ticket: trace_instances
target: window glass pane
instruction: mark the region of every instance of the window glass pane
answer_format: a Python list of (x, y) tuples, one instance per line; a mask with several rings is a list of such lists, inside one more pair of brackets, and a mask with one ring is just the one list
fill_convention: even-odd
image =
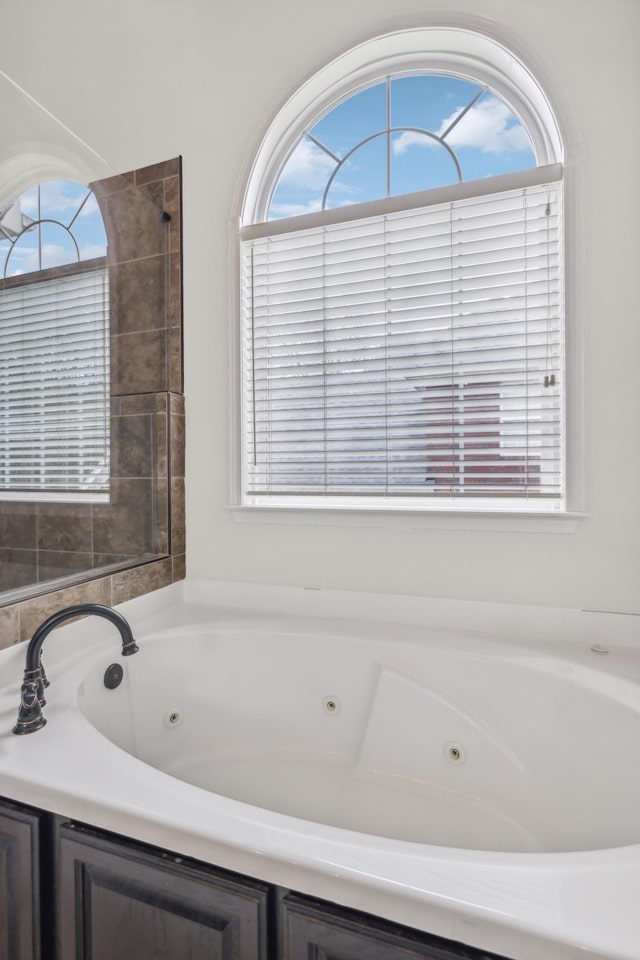
[[(0, 211), (0, 275), (10, 276), (89, 259), (105, 256), (107, 246), (106, 235), (101, 213), (94, 194), (87, 186), (68, 181), (50, 181), (25, 191), (12, 203)], [(38, 250), (39, 242), (43, 246)]]
[(57, 199), (60, 221), (69, 226), (78, 244), (80, 251), (80, 259), (83, 260), (105, 255), (107, 243), (101, 212), (94, 194), (85, 187), (74, 183), (67, 182), (59, 184), (46, 184), (41, 188), (43, 209), (47, 210), (47, 216), (51, 216), (50, 211), (53, 205), (49, 203), (49, 196), (45, 188), (54, 187), (61, 188), (51, 200)]
[(75, 245), (67, 229), (56, 223), (45, 222), (41, 224), (42, 269), (46, 269), (64, 264), (77, 262), (78, 257)]
[[(68, 226), (77, 212), (82, 202), (87, 196), (89, 192), (88, 188), (79, 184), (68, 181), (49, 181), (40, 185), (40, 217), (54, 219)], [(23, 211), (34, 219), (38, 218), (38, 212), (35, 197), (27, 204), (23, 201)]]
[[(464, 180), (473, 180), (536, 167), (536, 160), (527, 130), (503, 100), (479, 84), (449, 75), (419, 75), (394, 78), (356, 93), (333, 108), (299, 142), (283, 169), (273, 194), (268, 220), (320, 211), (325, 188), (339, 166), (329, 191), (329, 208), (434, 188)], [(387, 118), (392, 134), (392, 151), (387, 157)]]
[(35, 186), (22, 193), (18, 199), (17, 203), (23, 215), (36, 222), (40, 217), (40, 212), (38, 196), (39, 196), (38, 187)]
[(386, 170), (386, 134), (382, 134), (374, 139), (366, 142), (353, 153), (340, 169), (329, 190), (326, 207), (331, 208), (369, 201), (387, 195)]
[(39, 227), (37, 226), (22, 235), (14, 244), (10, 252), (6, 263), (5, 274), (8, 277), (39, 270)]
[(395, 195), (434, 188), (457, 182), (459, 178), (458, 171), (451, 153), (441, 143), (425, 134), (412, 132), (405, 132), (392, 134), (391, 167), (391, 195)]
[(85, 260), (107, 255), (107, 240), (103, 220), (95, 197), (92, 193), (82, 207), (72, 226), (72, 230), (80, 251), (80, 259)]
[(268, 216), (269, 220), (284, 218), (317, 211), (321, 209), (322, 199), (327, 182), (337, 165), (336, 161), (305, 136), (298, 144), (285, 164), (272, 197)]
[(456, 77), (432, 75), (395, 78), (391, 83), (391, 127), (420, 127), (440, 135), (446, 130), (454, 115), (473, 100), (482, 89), (479, 85)]
[(457, 123), (446, 137), (446, 141), (459, 157), (464, 180), (472, 180), (535, 167), (536, 162), (529, 137), (524, 127), (504, 102), (490, 92), (486, 92)]
[(345, 100), (324, 116), (310, 131), (311, 135), (340, 158), (364, 139), (376, 133), (386, 130), (386, 83), (381, 83), (364, 90)]

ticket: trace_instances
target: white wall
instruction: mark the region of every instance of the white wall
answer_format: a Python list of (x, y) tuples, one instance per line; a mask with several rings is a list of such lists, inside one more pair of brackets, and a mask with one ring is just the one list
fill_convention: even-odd
[[(184, 159), (185, 324), (186, 328), (188, 570), (191, 575), (257, 581), (640, 612), (640, 378), (636, 374), (640, 353), (638, 293), (640, 237), (639, 166), (640, 0), (438, 0), (243, 0), (33, 0), (3, 4), (1, 68), (120, 171), (182, 154)], [(300, 81), (343, 50), (371, 35), (467, 11), (493, 24), (558, 93), (560, 105), (581, 140), (584, 162), (582, 217), (584, 272), (582, 319), (585, 342), (587, 519), (574, 534), (507, 533), (238, 524), (228, 514), (228, 404), (227, 229), (247, 165), (275, 108)]]

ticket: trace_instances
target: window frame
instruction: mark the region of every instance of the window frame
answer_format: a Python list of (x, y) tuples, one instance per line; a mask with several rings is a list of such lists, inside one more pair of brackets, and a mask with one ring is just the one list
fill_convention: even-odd
[[(12, 295), (33, 297), (42, 284), (47, 291), (51, 285), (57, 285), (55, 304), (68, 303), (68, 294), (58, 295), (79, 279), (83, 291), (90, 289), (100, 310), (97, 326), (101, 328), (99, 339), (103, 346), (99, 354), (101, 372), (97, 379), (107, 378), (103, 389), (104, 401), (100, 418), (102, 425), (101, 447), (105, 455), (104, 478), (101, 482), (77, 484), (78, 475), (75, 484), (63, 483), (0, 485), (0, 502), (87, 503), (108, 503), (110, 499), (110, 349), (109, 334), (109, 270), (106, 249), (103, 256), (83, 258), (72, 228), (75, 220), (89, 198), (96, 197), (91, 187), (67, 176), (50, 176), (35, 183), (30, 182), (9, 202), (18, 202), (27, 190), (36, 188), (38, 192), (38, 217), (18, 234), (7, 250), (0, 276), (0, 292), (6, 293), (9, 301)], [(40, 258), (42, 245), (41, 224), (54, 223), (67, 231), (75, 247), (76, 258), (54, 267), (40, 264), (38, 269), (6, 276), (6, 272), (15, 245), (23, 234), (34, 227), (38, 226), (38, 254)], [(42, 213), (40, 189), (50, 183), (70, 183), (87, 191), (69, 225)], [(35, 446), (40, 452), (40, 472), (46, 474), (52, 472), (46, 461), (56, 458), (55, 445), (42, 440), (42, 435), (46, 434), (50, 422), (44, 414), (38, 423), (41, 436)], [(49, 382), (45, 389), (47, 402), (58, 400), (62, 393)], [(63, 324), (72, 323), (73, 309), (70, 314), (64, 316)], [(94, 402), (97, 388), (92, 385), (90, 399)], [(74, 452), (82, 453), (85, 448), (72, 446)], [(57, 340), (56, 331), (51, 334), (53, 342)], [(23, 459), (18, 458), (19, 467), (24, 467)], [(100, 210), (99, 215), (105, 230), (104, 219)], [(76, 396), (77, 403), (82, 403), (82, 398)], [(9, 461), (13, 448), (9, 445)], [(11, 397), (17, 392), (14, 384)]]
[[(575, 248), (578, 235), (578, 204), (579, 156), (575, 144), (569, 144), (570, 162), (566, 160), (567, 146), (562, 137), (558, 120), (539, 82), (512, 49), (494, 37), (467, 26), (434, 26), (399, 31), (368, 40), (329, 63), (301, 85), (281, 108), (265, 134), (247, 178), (238, 218), (230, 225), (232, 293), (230, 300), (232, 389), (231, 426), (233, 441), (230, 507), (235, 520), (267, 522), (345, 522), (355, 525), (395, 525), (396, 521), (432, 528), (498, 529), (573, 531), (584, 514), (584, 442), (582, 390), (582, 344), (577, 318), (580, 289)], [(341, 506), (328, 502), (324, 505), (255, 505), (242, 502), (242, 463), (239, 305), (240, 301), (239, 237), (265, 222), (274, 185), (294, 145), (319, 118), (343, 100), (386, 77), (427, 73), (449, 74), (487, 85), (507, 102), (525, 126), (531, 138), (538, 166), (562, 165), (565, 196), (564, 221), (565, 250), (566, 428), (567, 483), (565, 509), (557, 511), (500, 510), (469, 508), (431, 511), (428, 504), (404, 509), (387, 502), (376, 508), (355, 505)], [(303, 217), (311, 224), (314, 214)]]

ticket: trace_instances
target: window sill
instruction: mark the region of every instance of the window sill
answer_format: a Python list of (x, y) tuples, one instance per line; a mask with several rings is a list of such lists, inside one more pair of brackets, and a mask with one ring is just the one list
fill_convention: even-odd
[(376, 508), (355, 508), (348, 506), (319, 506), (315, 507), (288, 505), (230, 505), (228, 509), (236, 522), (247, 523), (322, 525), (334, 525), (360, 527), (400, 528), (492, 532), (574, 533), (580, 520), (588, 518), (588, 514), (579, 512), (540, 511), (536, 512), (486, 510), (482, 511), (440, 510), (436, 513), (423, 510)]
[(0, 502), (62, 503), (73, 504), (77, 503), (98, 504), (110, 502), (110, 494), (108, 490), (103, 492), (97, 491), (88, 492), (74, 491), (55, 491), (39, 490), (37, 491), (0, 491)]

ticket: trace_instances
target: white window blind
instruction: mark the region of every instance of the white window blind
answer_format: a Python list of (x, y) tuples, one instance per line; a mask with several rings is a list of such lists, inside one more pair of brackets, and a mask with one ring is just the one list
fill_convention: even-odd
[(273, 497), (308, 498), (419, 498), (412, 506), (442, 506), (487, 502), (515, 509), (558, 507), (564, 495), (563, 296), (560, 224), (561, 183), (536, 185), (343, 223), (337, 223), (247, 240), (243, 244), (244, 501), (269, 503)]
[(5, 492), (97, 493), (109, 489), (109, 303), (107, 269), (99, 269), (0, 289), (0, 496)]

